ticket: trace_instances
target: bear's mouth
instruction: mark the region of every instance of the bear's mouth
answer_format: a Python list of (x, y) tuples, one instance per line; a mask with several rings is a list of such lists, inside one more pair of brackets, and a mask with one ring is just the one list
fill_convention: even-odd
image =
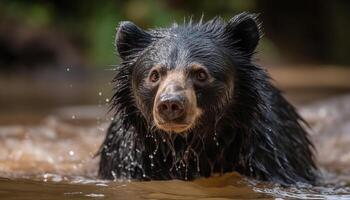
[(168, 121), (163, 119), (159, 116), (157, 112), (154, 112), (153, 115), (154, 123), (156, 127), (168, 133), (175, 133), (184, 134), (188, 132), (188, 130), (192, 129), (195, 125), (198, 118), (201, 113), (199, 110), (196, 115), (192, 113), (186, 113), (185, 117), (181, 119), (177, 120)]
[(172, 123), (166, 122), (168, 123), (158, 123), (156, 124), (158, 128), (159, 128), (164, 131), (169, 132), (181, 133), (186, 131), (187, 130), (191, 127), (191, 124), (189, 123)]

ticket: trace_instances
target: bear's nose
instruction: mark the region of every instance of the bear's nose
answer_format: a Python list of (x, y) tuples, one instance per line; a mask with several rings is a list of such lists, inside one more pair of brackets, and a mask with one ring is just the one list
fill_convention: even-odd
[(185, 104), (182, 96), (180, 95), (162, 95), (159, 102), (157, 107), (159, 115), (160, 115), (162, 119), (166, 121), (170, 121), (175, 120), (183, 116), (183, 115), (185, 111)]

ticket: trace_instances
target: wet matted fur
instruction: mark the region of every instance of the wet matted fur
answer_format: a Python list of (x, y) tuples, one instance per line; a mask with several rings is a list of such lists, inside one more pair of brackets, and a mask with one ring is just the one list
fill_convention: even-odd
[[(116, 41), (117, 49), (122, 60), (114, 80), (115, 92), (113, 99), (113, 107), (116, 113), (100, 152), (101, 156), (99, 176), (106, 179), (123, 178), (146, 180), (181, 179), (186, 180), (198, 177), (207, 177), (214, 173), (222, 173), (236, 171), (244, 175), (258, 179), (284, 184), (292, 184), (298, 182), (315, 183), (317, 169), (314, 162), (312, 146), (303, 127), (305, 123), (290, 103), (286, 101), (279, 90), (273, 86), (265, 70), (254, 63), (252, 58), (261, 35), (255, 14), (243, 13), (226, 22), (219, 17), (206, 22), (189, 22), (182, 25), (175, 24), (168, 28), (162, 28), (145, 31), (130, 22), (121, 22), (117, 32)], [(199, 63), (205, 67), (214, 79), (209, 85), (194, 87), (197, 103), (202, 112), (195, 125), (182, 134), (168, 133), (155, 126), (152, 113), (153, 105), (157, 87), (150, 88), (145, 86), (145, 80), (152, 66), (161, 64), (169, 71), (190, 65), (192, 63)]]

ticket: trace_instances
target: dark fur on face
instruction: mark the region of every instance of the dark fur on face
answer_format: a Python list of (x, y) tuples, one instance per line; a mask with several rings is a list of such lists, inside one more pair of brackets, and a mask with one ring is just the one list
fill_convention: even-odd
[(202, 176), (208, 177), (213, 173), (222, 173), (234, 171), (259, 179), (285, 184), (300, 182), (314, 183), (316, 179), (316, 167), (313, 160), (312, 146), (302, 125), (304, 123), (293, 107), (270, 82), (270, 78), (264, 70), (251, 61), (261, 35), (255, 14), (243, 13), (226, 22), (219, 18), (215, 18), (207, 22), (189, 23), (182, 25), (175, 24), (169, 28), (144, 31), (131, 22), (121, 22), (116, 37), (116, 46), (123, 63), (118, 67), (115, 81), (115, 94), (113, 98), (113, 106), (116, 111), (115, 119), (111, 125), (101, 150), (101, 157), (99, 174), (103, 178), (127, 178), (149, 180), (172, 179), (191, 179)]

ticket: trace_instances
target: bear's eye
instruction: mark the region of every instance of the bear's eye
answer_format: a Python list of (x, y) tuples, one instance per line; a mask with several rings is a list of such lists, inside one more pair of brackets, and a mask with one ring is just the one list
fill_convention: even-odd
[(153, 70), (150, 75), (149, 80), (153, 83), (155, 83), (159, 80), (160, 76), (159, 72), (157, 70)]
[(195, 76), (196, 80), (201, 81), (199, 82), (203, 82), (207, 80), (208, 79), (208, 75), (206, 71), (202, 69), (200, 69), (196, 71)]

